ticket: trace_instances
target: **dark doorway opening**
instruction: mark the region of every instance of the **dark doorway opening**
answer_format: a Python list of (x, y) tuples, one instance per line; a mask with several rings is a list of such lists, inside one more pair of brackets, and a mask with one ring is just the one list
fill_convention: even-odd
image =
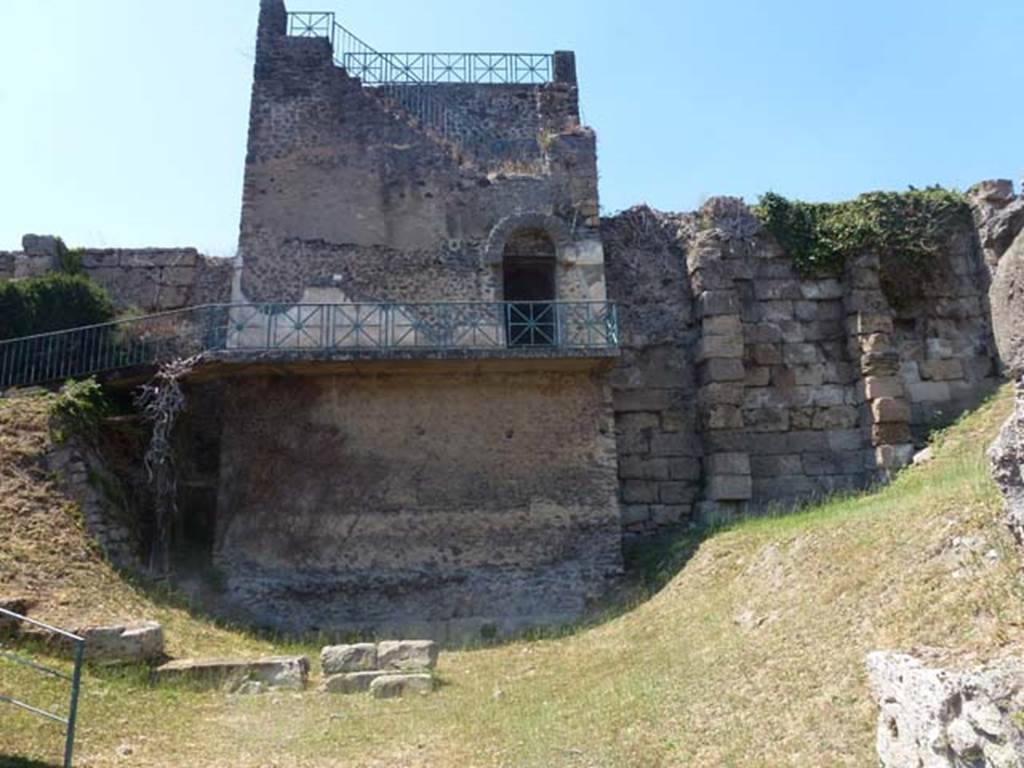
[(515, 232), (506, 243), (503, 254), (503, 285), (505, 305), (506, 338), (510, 347), (553, 346), (558, 343), (555, 275), (556, 248), (550, 236), (542, 230), (531, 229)]

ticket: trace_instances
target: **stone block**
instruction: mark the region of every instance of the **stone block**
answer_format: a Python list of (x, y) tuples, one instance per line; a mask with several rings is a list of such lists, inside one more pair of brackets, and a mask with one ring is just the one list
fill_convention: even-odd
[(182, 659), (169, 662), (154, 670), (153, 676), (156, 683), (186, 681), (211, 687), (223, 687), (233, 691), (250, 682), (260, 683), (270, 689), (303, 690), (308, 680), (309, 660), (303, 656), (289, 657), (270, 657), (254, 660), (236, 660), (226, 659), (204, 660)]
[(788, 365), (810, 365), (822, 362), (822, 355), (819, 347), (811, 343), (801, 343), (797, 344), (783, 344), (783, 360)]
[(954, 357), (956, 352), (953, 343), (950, 339), (942, 338), (930, 338), (926, 340), (927, 359), (944, 359)]
[(814, 322), (817, 318), (818, 308), (818, 302), (803, 300), (794, 302), (794, 315), (797, 320), (806, 323)]
[(911, 414), (910, 404), (904, 398), (890, 398), (886, 397), (876, 399), (870, 403), (873, 422), (880, 423), (909, 422)]
[(783, 333), (780, 324), (768, 322), (759, 322), (744, 325), (744, 332), (745, 340), (751, 344), (771, 344), (780, 343), (783, 339)]
[(748, 409), (743, 411), (744, 423), (745, 427), (753, 432), (782, 432), (789, 429), (789, 410), (782, 408), (766, 408), (762, 409)]
[(778, 455), (762, 455), (750, 457), (751, 474), (755, 477), (773, 477), (783, 475), (798, 475), (804, 471), (800, 454), (780, 454)]
[(912, 442), (912, 437), (909, 424), (905, 423), (876, 423), (871, 426), (872, 442), (874, 446), (904, 444)]
[(430, 674), (414, 674), (396, 675), (392, 674), (378, 677), (371, 682), (369, 690), (372, 696), (378, 699), (384, 699), (399, 698), (403, 696), (412, 694), (419, 695), (426, 695), (432, 693), (436, 683)]
[(342, 645), (322, 647), (320, 656), (322, 669), (325, 675), (335, 675), (350, 672), (357, 672), (377, 669), (377, 653), (376, 646), (371, 643), (362, 643), (360, 644)]
[[(665, 457), (694, 456), (699, 454), (699, 445), (693, 435), (682, 433), (661, 433), (652, 435), (650, 442), (650, 452), (653, 457)], [(729, 407), (727, 406), (715, 406), (719, 407)]]
[(800, 289), (804, 298), (819, 301), (840, 299), (844, 296), (845, 290), (841, 282), (837, 279), (822, 279), (824, 280), (806, 281), (800, 281)]
[(662, 504), (653, 508), (652, 517), (652, 521), (655, 525), (664, 526), (675, 525), (690, 517), (692, 513), (692, 505), (688, 504)]
[(819, 430), (845, 430), (857, 426), (859, 419), (858, 410), (852, 406), (844, 405), (840, 406), (832, 406), (820, 409), (815, 413), (812, 423), (812, 428)]
[(699, 315), (706, 318), (711, 316), (736, 314), (740, 314), (740, 302), (737, 294), (734, 290), (716, 291), (703, 291), (697, 298), (697, 306)]
[(743, 339), (741, 335), (734, 336), (703, 336), (698, 343), (697, 352), (697, 360), (701, 362), (714, 358), (742, 358), (744, 349)]
[(951, 399), (951, 391), (948, 382), (926, 381), (910, 383), (907, 388), (910, 401), (915, 403), (938, 402), (944, 402)]
[(752, 496), (752, 481), (750, 475), (741, 476), (725, 475), (713, 475), (708, 478), (706, 493), (708, 499), (718, 501), (749, 500)]
[(703, 414), (703, 418), (708, 429), (715, 430), (724, 430), (741, 429), (745, 426), (741, 410), (738, 407), (729, 405), (714, 405), (708, 407)]
[(637, 390), (617, 390), (613, 392), (613, 403), (614, 409), (617, 413), (662, 411), (672, 405), (672, 390), (666, 389), (639, 389)]
[(964, 367), (959, 359), (944, 359), (942, 360), (926, 360), (919, 363), (919, 367), (921, 378), (925, 380), (943, 381), (963, 379), (964, 375)]
[[(665, 482), (659, 484), (659, 501), (663, 504), (676, 505), (692, 503), (696, 495), (696, 489), (692, 484), (684, 482)], [(657, 508), (652, 505), (652, 515), (657, 523)]]
[(155, 621), (143, 621), (109, 626), (88, 626), (75, 629), (75, 633), (85, 640), (85, 656), (89, 661), (122, 664), (139, 664), (161, 659), (164, 652), (164, 633), (161, 625)]
[(651, 519), (651, 509), (648, 505), (628, 504), (623, 504), (621, 507), (621, 522), (623, 526), (631, 526), (646, 523)]
[(849, 429), (845, 430), (835, 430), (828, 432), (827, 437), (829, 451), (837, 452), (845, 452), (859, 450), (865, 447), (867, 443), (867, 437), (865, 433), (858, 429)]
[(740, 382), (745, 380), (745, 368), (741, 359), (735, 358), (711, 358), (702, 362), (699, 367), (699, 379), (701, 384), (728, 382)]
[(759, 301), (774, 300), (791, 300), (804, 298), (800, 285), (793, 280), (777, 279), (760, 279), (753, 282), (755, 296)]
[(900, 373), (900, 358), (897, 352), (885, 352), (883, 353), (866, 353), (861, 356), (860, 364), (862, 373), (866, 376), (883, 377), (893, 377)]
[(758, 306), (758, 315), (762, 321), (776, 321), (793, 320), (794, 316), (794, 310), (793, 301), (761, 301)]
[(780, 344), (755, 344), (750, 346), (750, 356), (755, 365), (764, 366), (780, 365), (783, 363), (782, 348)]
[(710, 454), (704, 457), (706, 472), (710, 475), (751, 475), (751, 464), (749, 454), (741, 452), (723, 452)]
[(910, 465), (913, 461), (915, 449), (912, 443), (888, 444), (877, 446), (874, 453), (875, 466), (879, 469), (888, 470), (896, 470)]
[(872, 400), (880, 398), (894, 398), (903, 397), (905, 393), (903, 382), (898, 378), (894, 376), (885, 377), (875, 376), (869, 376), (865, 378), (865, 395), (868, 400)]
[(854, 333), (857, 335), (869, 335), (878, 333), (891, 334), (893, 331), (893, 320), (891, 316), (887, 314), (873, 314), (857, 313), (854, 322)]
[(377, 661), (380, 669), (412, 670), (421, 670), (432, 669), (436, 667), (439, 651), (435, 642), (427, 640), (404, 640), (400, 641), (383, 641), (377, 644)]
[(728, 315), (717, 315), (704, 318), (702, 324), (702, 334), (709, 335), (742, 336), (743, 328), (739, 314), (730, 314)]
[(326, 678), (320, 688), (326, 693), (335, 694), (350, 694), (368, 691), (373, 681), (391, 673), (379, 670), (352, 672), (336, 674)]
[(744, 384), (748, 387), (765, 387), (769, 385), (771, 381), (771, 368), (763, 366), (754, 366), (748, 368), (745, 375)]
[(809, 386), (814, 387), (823, 385), (825, 383), (826, 371), (826, 364), (816, 363), (815, 364), (797, 365), (791, 368), (794, 379), (794, 385), (799, 386)]
[(839, 456), (830, 452), (810, 452), (802, 454), (801, 458), (803, 470), (806, 475), (813, 477), (824, 475), (830, 475), (841, 474), (844, 470)]
[(699, 479), (701, 475), (701, 460), (694, 457), (669, 458), (669, 475), (672, 480), (682, 480), (695, 481)]
[(648, 458), (634, 455), (620, 458), (619, 465), (619, 478), (626, 480), (666, 480), (670, 478), (668, 458)]
[(740, 405), (744, 403), (745, 388), (743, 383), (712, 383), (701, 388), (697, 399), (703, 406), (718, 405)]
[(658, 501), (658, 486), (655, 481), (637, 480), (626, 480), (621, 485), (622, 500), (629, 504), (646, 504)]
[(799, 407), (790, 409), (790, 428), (794, 430), (812, 430), (814, 417), (817, 413), (817, 409), (813, 407)]
[(846, 304), (847, 310), (866, 315), (883, 315), (889, 311), (889, 306), (884, 296), (880, 291), (870, 289), (854, 288), (846, 298)]

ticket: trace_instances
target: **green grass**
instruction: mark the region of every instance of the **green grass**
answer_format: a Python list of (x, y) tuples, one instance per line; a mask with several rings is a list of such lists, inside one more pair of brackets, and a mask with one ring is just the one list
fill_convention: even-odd
[[(630, 555), (645, 585), (662, 588), (620, 615), (573, 634), (470, 651), (442, 653), (439, 674), (446, 685), (431, 698), (381, 702), (364, 696), (329, 697), (315, 691), (244, 698), (217, 693), (151, 688), (139, 672), (87, 671), (81, 714), (80, 765), (199, 766), (554, 766), (874, 766), (874, 708), (867, 687), (862, 658), (871, 650), (931, 646), (983, 655), (1021, 647), (1024, 627), (1018, 556), (999, 520), (1000, 501), (988, 474), (985, 452), (1010, 409), (1009, 389), (941, 435), (933, 463), (905, 471), (892, 486), (861, 496), (834, 500), (788, 515), (746, 520), (717, 531), (689, 534)], [(93, 595), (103, 605), (164, 621), (173, 655), (251, 654), (297, 650), (315, 654), (315, 646), (287, 646), (208, 622), (138, 586), (131, 586), (92, 562), (63, 593), (72, 602)], [(56, 763), (60, 739), (51, 726), (0, 708), (0, 753)], [(0, 666), (0, 685), (45, 698), (48, 690), (30, 675)], [(3, 408), (0, 404), (0, 447), (3, 451)], [(67, 608), (48, 602), (59, 616)]]

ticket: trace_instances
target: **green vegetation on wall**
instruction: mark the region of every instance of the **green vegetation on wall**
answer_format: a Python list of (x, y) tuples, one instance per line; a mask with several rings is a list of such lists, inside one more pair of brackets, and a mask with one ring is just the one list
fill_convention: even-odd
[(878, 254), (882, 265), (883, 287), (890, 301), (897, 306), (918, 294), (924, 277), (929, 273), (935, 259), (954, 233), (972, 225), (971, 212), (965, 197), (961, 193), (936, 187), (899, 192), (872, 192), (843, 203), (809, 203), (788, 199), (770, 192), (762, 196), (753, 211), (803, 273), (809, 274), (838, 274), (848, 258), (869, 251)]
[(60, 242), (58, 248), (61, 271), (25, 279), (0, 281), (0, 340), (101, 323), (111, 320), (115, 313), (114, 305), (104, 289), (89, 279), (82, 271), (80, 254)]
[(95, 379), (91, 378), (80, 381), (69, 381), (52, 404), (51, 409), (56, 439), (61, 442), (72, 436), (91, 438), (97, 434), (102, 420), (114, 412), (113, 405)]

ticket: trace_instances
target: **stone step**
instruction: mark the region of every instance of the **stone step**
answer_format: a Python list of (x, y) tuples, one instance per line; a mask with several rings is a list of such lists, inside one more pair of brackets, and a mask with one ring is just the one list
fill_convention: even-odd
[(308, 657), (303, 656), (263, 657), (255, 660), (235, 659), (184, 659), (172, 661), (154, 670), (153, 677), (155, 683), (185, 681), (211, 688), (222, 688), (231, 692), (248, 693), (257, 693), (267, 690), (304, 690), (308, 682), (310, 665)]
[(402, 640), (400, 641), (382, 641), (376, 644), (368, 643), (328, 646), (321, 649), (321, 665), (325, 675), (335, 675), (344, 673), (377, 670), (414, 671), (425, 671), (435, 669), (439, 653), (438, 646), (433, 641), (423, 640)]

